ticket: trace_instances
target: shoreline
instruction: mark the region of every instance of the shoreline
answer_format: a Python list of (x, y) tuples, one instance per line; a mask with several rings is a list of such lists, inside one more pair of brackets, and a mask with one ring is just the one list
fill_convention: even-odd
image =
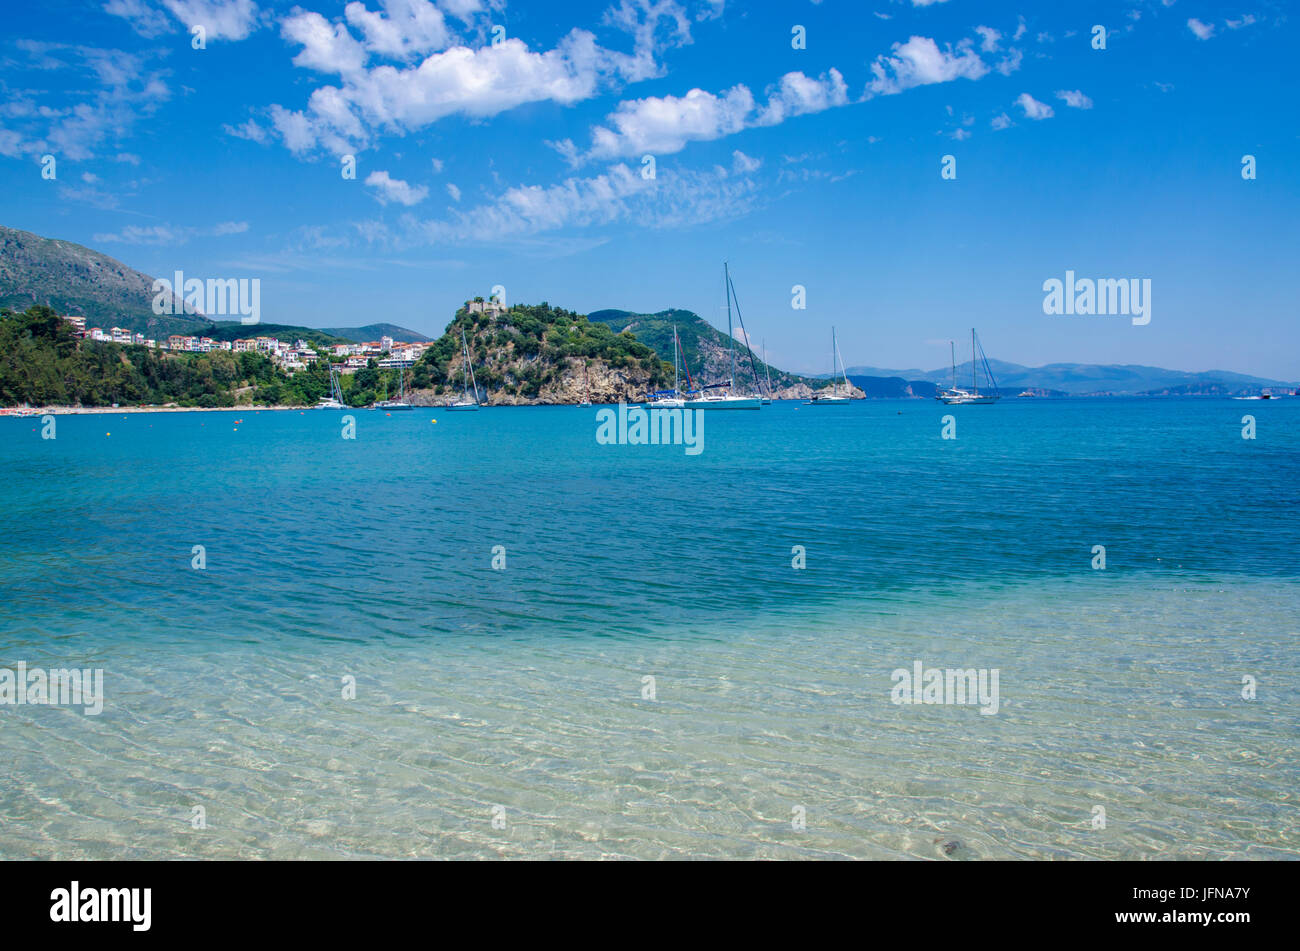
[[(187, 407), (175, 405), (123, 406), (116, 407), (59, 405), (34, 407), (10, 406), (0, 408), (0, 418), (33, 418), (45, 415), (91, 415), (160, 413), (297, 411), (301, 412), (320, 411), (314, 406), (272, 405), (245, 405), (229, 407)], [(1275, 396), (1271, 398), (1192, 394), (1160, 395), (1118, 394), (1107, 395), (1091, 394), (1087, 395), (1016, 397), (1003, 398), (1007, 402), (1030, 400), (1037, 402), (1058, 402), (1074, 400), (1164, 400), (1179, 399), (1202, 400), (1248, 400), (1266, 402), (1279, 401), (1298, 397)], [(483, 403), (481, 407), (493, 409), (570, 406), (581, 407), (581, 402), (522, 402)], [(930, 397), (854, 397), (851, 402), (860, 403), (896, 402), (929, 404), (935, 401)], [(412, 404), (412, 410), (445, 410), (451, 403)], [(379, 408), (368, 406), (359, 406), (329, 412), (370, 412)], [(773, 398), (772, 403), (804, 403), (800, 398)], [(601, 402), (591, 406), (616, 406), (620, 404)], [(627, 405), (648, 405), (638, 400)]]

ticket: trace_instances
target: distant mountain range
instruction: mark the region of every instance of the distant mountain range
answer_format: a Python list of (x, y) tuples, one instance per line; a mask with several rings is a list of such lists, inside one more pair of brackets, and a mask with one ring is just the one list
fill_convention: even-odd
[(61, 314), (85, 317), (88, 326), (95, 325), (108, 329), (116, 325), (158, 340), (172, 334), (200, 334), (223, 340), (264, 334), (307, 339), (313, 342), (356, 342), (377, 340), (386, 335), (405, 341), (426, 341), (431, 338), (390, 323), (375, 323), (363, 327), (319, 329), (280, 324), (243, 325), (237, 321), (214, 321), (189, 307), (184, 315), (158, 315), (153, 312), (153, 278), (95, 250), (74, 243), (0, 226), (0, 305), (21, 312), (34, 305), (47, 305)]
[[(1192, 372), (1137, 365), (1103, 365), (1058, 363), (1036, 368), (990, 359), (989, 363), (1000, 391), (1015, 394), (1028, 389), (1044, 391), (1043, 395), (1249, 395), (1264, 389), (1297, 387), (1296, 383), (1219, 370)], [(951, 384), (953, 373), (952, 366), (926, 371), (917, 369), (899, 370), (860, 366), (847, 368), (848, 377), (899, 378), (943, 387)], [(965, 361), (956, 367), (957, 385), (968, 385), (971, 378), (971, 361)]]

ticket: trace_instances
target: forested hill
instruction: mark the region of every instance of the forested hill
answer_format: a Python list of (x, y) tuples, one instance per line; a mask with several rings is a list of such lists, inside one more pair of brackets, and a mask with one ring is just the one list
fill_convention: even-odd
[(426, 352), (411, 372), (417, 398), (440, 402), (456, 399), (464, 394), (464, 366), (461, 332), (469, 345), (474, 376), (484, 399), (495, 404), (545, 403), (612, 402), (642, 398), (648, 391), (672, 385), (672, 368), (630, 333), (619, 333), (602, 323), (545, 302), (535, 305), (516, 305), (503, 312), (471, 312), (460, 307), (444, 333)]

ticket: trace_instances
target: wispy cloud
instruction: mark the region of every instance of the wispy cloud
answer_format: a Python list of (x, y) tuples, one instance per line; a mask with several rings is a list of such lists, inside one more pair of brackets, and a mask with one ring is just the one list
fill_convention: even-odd
[(1035, 99), (1029, 93), (1022, 93), (1015, 101), (1022, 109), (1026, 117), (1032, 120), (1044, 120), (1054, 116), (1054, 110), (1048, 105)]
[(204, 228), (174, 226), (170, 224), (164, 224), (149, 226), (128, 226), (115, 233), (97, 233), (92, 238), (99, 243), (117, 243), (137, 245), (176, 245), (183, 244), (196, 237), (217, 237), (246, 233), (250, 226), (245, 222), (235, 222), (231, 221)]

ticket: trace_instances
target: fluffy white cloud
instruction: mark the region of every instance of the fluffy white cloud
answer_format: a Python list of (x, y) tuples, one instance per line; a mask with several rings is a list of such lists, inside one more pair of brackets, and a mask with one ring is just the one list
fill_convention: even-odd
[(620, 103), (603, 125), (593, 128), (591, 150), (581, 154), (571, 140), (552, 144), (559, 152), (575, 164), (587, 160), (680, 152), (691, 141), (710, 141), (756, 126), (776, 125), (789, 118), (845, 105), (849, 102), (847, 87), (839, 71), (832, 69), (817, 79), (798, 72), (788, 73), (767, 90), (767, 102), (760, 108), (748, 87), (739, 84), (719, 95), (696, 88), (681, 96), (650, 97)]
[(406, 181), (392, 178), (387, 171), (374, 171), (365, 180), (366, 185), (376, 190), (375, 197), (381, 204), (398, 203), (409, 207), (418, 204), (428, 197), (428, 188), (424, 186), (411, 186)]
[(869, 86), (870, 93), (883, 95), (894, 94), (918, 86), (948, 82), (959, 78), (978, 79), (987, 74), (990, 69), (974, 50), (969, 40), (963, 41), (954, 49), (951, 45), (945, 50), (941, 50), (933, 39), (914, 35), (905, 43), (894, 43), (890, 54), (877, 57), (871, 68), (874, 77)]
[(1054, 110), (1047, 104), (1037, 101), (1029, 93), (1022, 93), (1015, 101), (1023, 110), (1027, 118), (1034, 120), (1041, 120), (1054, 117)]
[(1061, 90), (1056, 93), (1056, 97), (1066, 103), (1070, 108), (1089, 109), (1093, 108), (1093, 101), (1079, 90)]
[(1207, 24), (1196, 18), (1190, 18), (1186, 21), (1188, 27), (1198, 39), (1203, 41), (1209, 39), (1214, 35), (1215, 27), (1213, 24)]
[(848, 100), (847, 86), (838, 70), (832, 68), (820, 78), (811, 78), (800, 72), (791, 72), (783, 76), (775, 88), (768, 90), (768, 103), (756, 120), (758, 125), (775, 125), (789, 117), (818, 112), (847, 104)]
[(1004, 130), (1012, 125), (1012, 121), (1008, 115), (1004, 112), (995, 117), (991, 122), (991, 128), (994, 130)]
[[(293, 61), (298, 66), (338, 76), (340, 84), (316, 88), (301, 112), (272, 106), (272, 122), (287, 145), (296, 152), (321, 148), (340, 153), (364, 147), (379, 128), (413, 132), (450, 115), (489, 117), (528, 103), (548, 101), (566, 105), (592, 97), (604, 83), (640, 80), (659, 73), (655, 54), (666, 45), (690, 42), (689, 21), (677, 0), (622, 0), (606, 14), (607, 23), (634, 35), (634, 52), (626, 53), (601, 47), (591, 32), (574, 28), (552, 50), (535, 51), (516, 36), (475, 49), (459, 43), (442, 13), (425, 0), (382, 0), (383, 12), (372, 11), (358, 1), (346, 6), (346, 22), (331, 22), (315, 12), (297, 11), (282, 22), (282, 35), (301, 48)], [(441, 6), (456, 16), (470, 18), (485, 8), (477, 3), (447, 4)], [(371, 62), (375, 59), (399, 60), (399, 65)]]
[(462, 195), (461, 190), (454, 183), (446, 183), (446, 191), (453, 201), (460, 202)]
[(586, 158), (604, 158), (648, 153), (667, 154), (679, 151), (690, 141), (710, 140), (740, 131), (745, 127), (747, 117), (753, 112), (755, 104), (749, 89), (742, 85), (738, 85), (718, 96), (700, 89), (692, 89), (684, 97), (664, 96), (623, 102), (607, 120), (613, 128), (601, 126), (593, 130), (593, 145)]
[(367, 49), (375, 53), (401, 59), (445, 48), (452, 37), (442, 12), (428, 0), (380, 0), (384, 13), (370, 11), (363, 2), (349, 2), (344, 12), (348, 22), (363, 32)]

